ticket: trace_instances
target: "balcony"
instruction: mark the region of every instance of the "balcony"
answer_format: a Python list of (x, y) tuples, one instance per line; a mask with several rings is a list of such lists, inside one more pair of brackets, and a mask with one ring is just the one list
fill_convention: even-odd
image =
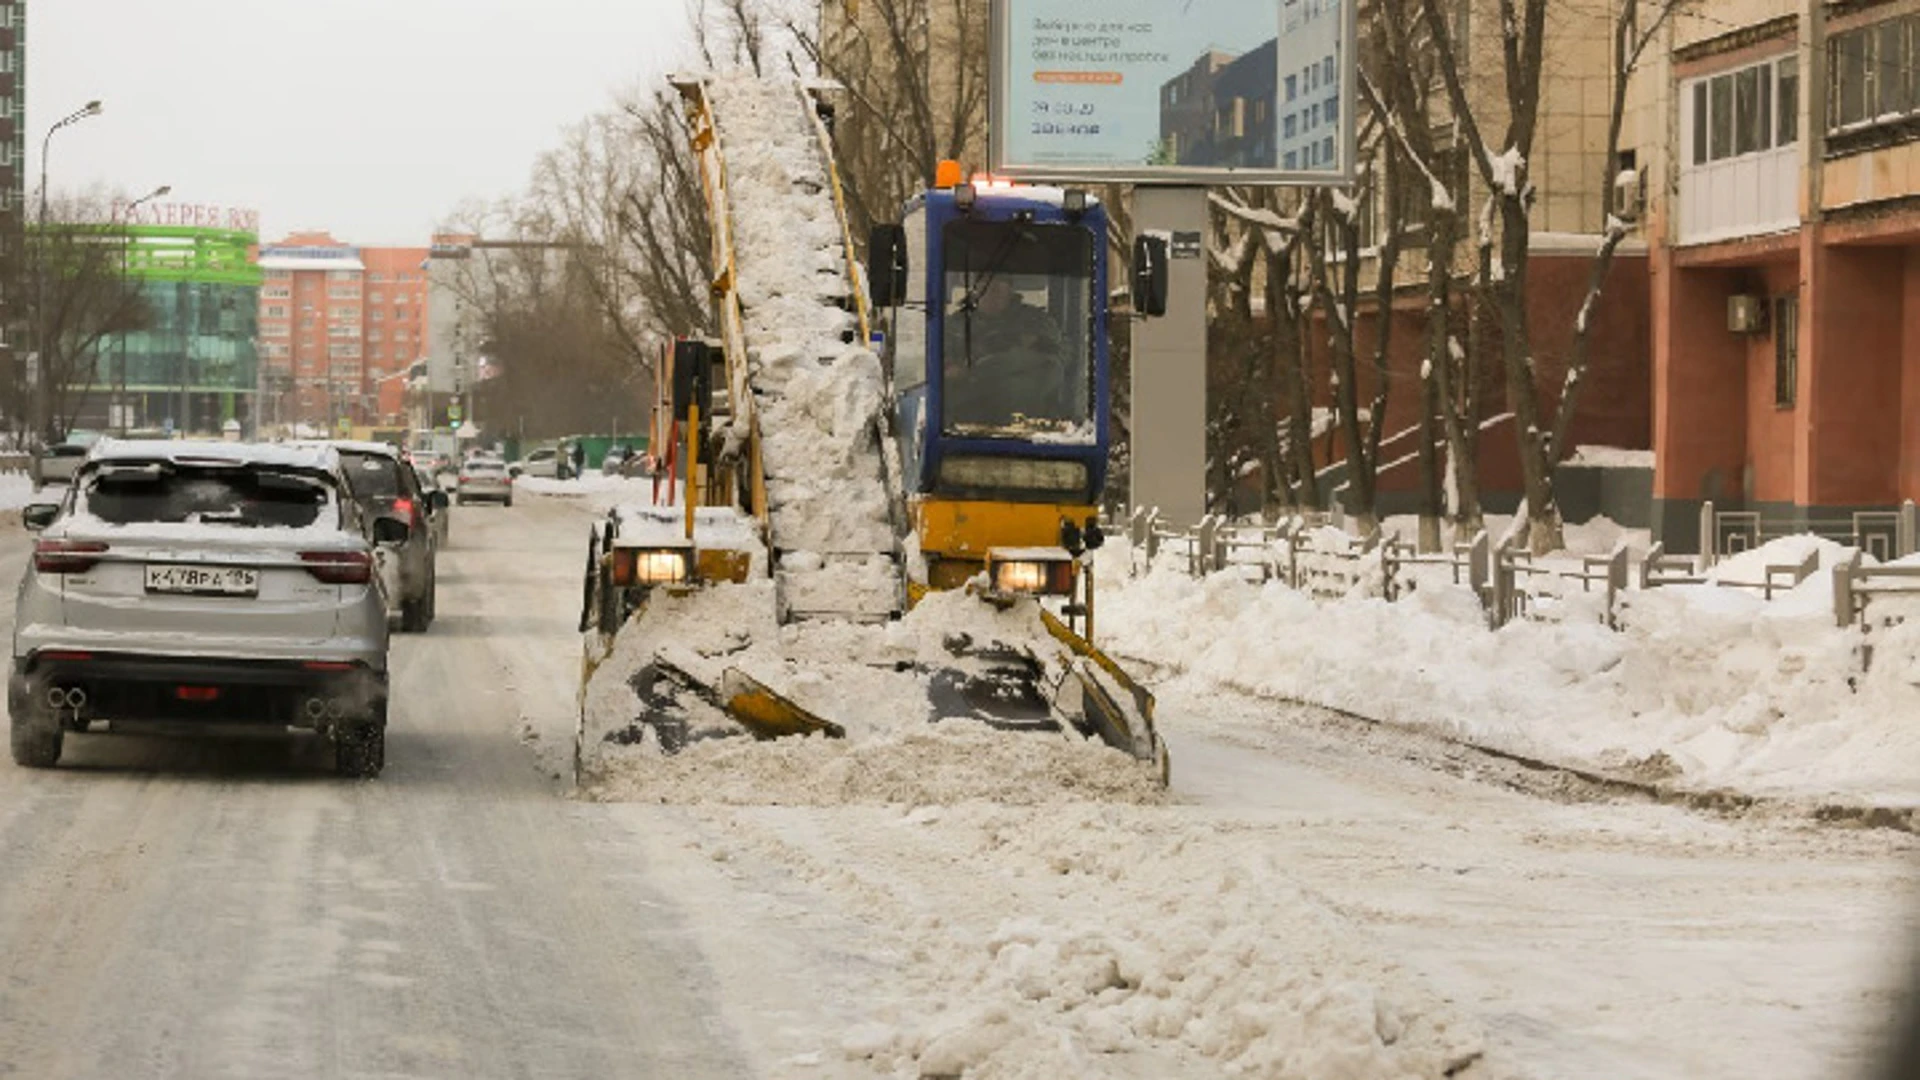
[(1799, 226), (1799, 145), (1791, 145), (1684, 168), (1679, 181), (1678, 243), (1685, 245), (1718, 242), (1793, 230)]

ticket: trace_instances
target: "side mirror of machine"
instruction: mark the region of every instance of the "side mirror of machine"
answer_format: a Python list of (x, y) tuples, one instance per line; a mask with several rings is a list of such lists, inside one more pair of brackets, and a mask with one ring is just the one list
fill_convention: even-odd
[(706, 342), (697, 340), (680, 340), (675, 342), (673, 361), (673, 413), (684, 420), (695, 406), (703, 415), (710, 414), (712, 351)]
[(1168, 241), (1163, 237), (1143, 235), (1135, 239), (1132, 273), (1132, 291), (1136, 313), (1146, 317), (1160, 317), (1166, 315), (1169, 286)]
[(58, 516), (60, 509), (60, 503), (34, 503), (25, 507), (22, 512), (23, 526), (28, 531), (37, 532), (46, 529)]
[(372, 539), (378, 545), (396, 545), (406, 543), (411, 534), (411, 529), (406, 523), (393, 518), (379, 517), (374, 520), (372, 530)]
[(446, 492), (442, 490), (436, 489), (427, 493), (427, 500), (430, 507), (436, 512), (446, 510), (451, 503)]
[(869, 238), (867, 277), (872, 302), (875, 307), (888, 308), (899, 306), (907, 293), (908, 269), (905, 228), (899, 224), (874, 225)]

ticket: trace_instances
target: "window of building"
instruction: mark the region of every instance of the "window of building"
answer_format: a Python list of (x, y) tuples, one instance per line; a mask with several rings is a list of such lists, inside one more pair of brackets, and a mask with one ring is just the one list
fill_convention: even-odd
[(371, 342), (379, 342), (383, 340), (383, 332), (378, 329), (373, 329), (368, 331), (367, 336), (367, 340)]
[(1797, 375), (1797, 325), (1798, 305), (1796, 296), (1775, 297), (1773, 325), (1776, 367), (1775, 374), (1775, 403), (1778, 408), (1792, 408), (1796, 401)]
[(1682, 91), (1689, 105), (1685, 141), (1689, 166), (1697, 166), (1793, 144), (1797, 137), (1797, 73), (1792, 57), (1758, 64), (1690, 81)]
[(1332, 135), (1330, 135), (1323, 138), (1321, 145), (1321, 164), (1330, 165), (1335, 161)]
[(1290, 170), (1299, 168), (1299, 159), (1297, 151), (1287, 151), (1284, 156), (1283, 163), (1283, 168)]
[[(367, 294), (367, 301), (371, 304), (381, 304), (385, 302), (385, 294), (383, 290), (376, 289), (371, 291)], [(377, 276), (374, 280), (380, 280)]]
[(350, 322), (357, 321), (359, 317), (359, 309), (352, 307), (334, 307), (329, 312), (330, 318), (337, 321), (346, 321)]
[(1828, 43), (1829, 69), (1828, 101), (1830, 130), (1885, 123), (1920, 110), (1920, 31), (1920, 16), (1904, 15), (1831, 36)]
[(1796, 142), (1799, 116), (1797, 58), (1790, 56), (1776, 63), (1775, 75), (1776, 87), (1776, 145), (1785, 146)]
[(1335, 74), (1334, 64), (1335, 62), (1333, 56), (1328, 56), (1323, 59), (1322, 64), (1322, 82), (1330, 84), (1333, 82)]
[(273, 304), (265, 306), (263, 313), (264, 317), (282, 319), (287, 317), (289, 313), (287, 305), (279, 304)]
[(262, 287), (261, 294), (264, 299), (287, 299), (291, 297), (291, 290), (286, 286), (269, 286)]
[(360, 289), (357, 284), (337, 284), (329, 287), (328, 293), (330, 298), (337, 299), (358, 299), (360, 295)]
[(1337, 123), (1339, 110), (1339, 96), (1335, 95), (1326, 100), (1323, 112), (1323, 118), (1327, 124)]
[(328, 279), (336, 281), (350, 281), (355, 280), (359, 276), (357, 271), (349, 270), (332, 270), (327, 272)]
[(1297, 133), (1297, 115), (1289, 113), (1283, 120), (1283, 137), (1290, 139), (1295, 137)]

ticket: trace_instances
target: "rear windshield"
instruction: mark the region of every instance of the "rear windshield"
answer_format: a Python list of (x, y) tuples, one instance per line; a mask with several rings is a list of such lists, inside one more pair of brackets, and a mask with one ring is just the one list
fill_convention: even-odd
[(401, 475), (400, 464), (394, 459), (381, 454), (342, 452), (340, 456), (344, 473), (357, 501), (364, 505), (377, 501), (389, 502), (407, 492)]
[(503, 465), (497, 462), (487, 461), (477, 461), (468, 463), (466, 471), (470, 474), (503, 473), (505, 470)]
[(200, 466), (148, 463), (102, 466), (80, 496), (80, 512), (117, 525), (149, 523), (218, 524), (243, 527), (302, 528), (315, 524), (331, 502), (329, 485), (315, 476), (251, 466)]

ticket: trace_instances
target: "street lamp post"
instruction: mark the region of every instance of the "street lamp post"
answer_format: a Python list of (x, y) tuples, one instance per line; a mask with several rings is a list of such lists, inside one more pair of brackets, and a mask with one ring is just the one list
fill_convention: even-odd
[[(127, 353), (126, 331), (122, 330), (118, 336), (118, 349), (115, 386), (114, 410), (118, 418), (118, 434), (124, 438), (127, 432), (130, 409), (126, 399)], [(133, 238), (131, 230), (135, 223), (135, 212), (139, 206), (150, 200), (170, 194), (170, 185), (162, 184), (147, 194), (129, 203), (125, 209), (127, 234), (123, 241), (122, 262), (122, 292), (127, 288), (129, 277), (128, 263)]]
[(43, 140), (38, 216), (38, 255), (36, 259), (37, 337), (38, 370), (34, 388), (34, 421), (37, 437), (45, 439), (51, 420), (49, 413), (50, 398), (48, 389), (51, 373), (51, 344), (52, 328), (48, 317), (45, 257), (48, 204), (48, 155), (53, 134), (65, 127), (101, 113), (103, 104), (98, 100), (92, 100), (82, 107), (56, 121), (48, 130)]

